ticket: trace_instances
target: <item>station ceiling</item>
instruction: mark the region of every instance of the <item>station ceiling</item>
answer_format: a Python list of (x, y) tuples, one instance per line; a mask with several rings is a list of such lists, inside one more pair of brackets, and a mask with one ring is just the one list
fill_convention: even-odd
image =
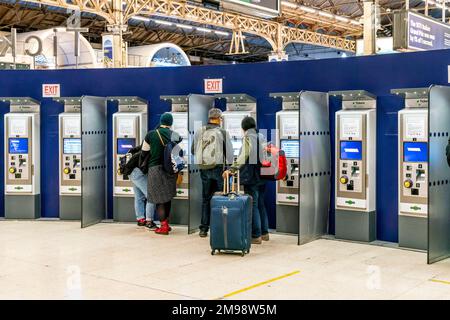
[[(214, 33), (199, 32), (195, 29), (188, 30), (174, 26), (162, 25), (152, 21), (142, 21), (131, 19), (129, 23), (129, 31), (124, 37), (130, 46), (158, 43), (167, 41), (177, 44), (185, 50), (188, 55), (219, 60), (243, 62), (267, 61), (267, 56), (271, 51), (271, 46), (263, 39), (257, 36), (246, 34), (245, 44), (249, 53), (244, 55), (231, 56), (227, 54), (230, 44), (231, 36), (225, 36)], [(0, 32), (4, 31), (8, 32), (11, 27), (17, 28), (19, 32), (26, 32), (60, 26), (64, 26), (68, 16), (67, 9), (14, 0), (0, 0)], [(326, 34), (352, 38), (353, 39), (361, 37), (362, 30), (353, 30), (344, 28), (340, 25), (321, 20), (311, 19), (310, 15), (282, 6), (282, 15), (273, 20), (302, 29), (307, 29)], [(311, 7), (356, 20), (362, 19), (363, 11), (363, 0), (290, 0), (290, 2)], [(378, 33), (382, 36), (392, 36), (392, 12), (405, 6), (405, 0), (380, 0), (381, 14), (381, 28)], [(106, 20), (94, 14), (82, 13), (82, 27), (89, 27), (89, 32), (84, 34), (90, 42), (101, 44), (101, 33), (106, 32)], [(309, 51), (318, 49), (318, 47), (310, 45), (297, 44), (288, 46), (287, 51), (290, 56), (303, 55)], [(419, 10), (424, 7), (424, 0), (410, 0), (410, 8)], [(431, 9), (430, 14), (437, 18), (441, 16), (440, 9)], [(178, 21), (183, 24), (191, 24), (185, 21)], [(325, 52), (333, 49), (322, 48)], [(215, 27), (203, 26), (212, 29)], [(199, 6), (203, 5), (197, 0)], [(171, 21), (178, 22), (172, 18)]]

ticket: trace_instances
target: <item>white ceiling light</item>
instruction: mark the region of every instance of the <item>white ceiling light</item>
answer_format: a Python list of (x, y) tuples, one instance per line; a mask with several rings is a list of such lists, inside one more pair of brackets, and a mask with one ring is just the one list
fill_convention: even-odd
[(336, 20), (347, 23), (351, 21), (348, 19), (348, 18), (336, 15), (335, 18)]
[(193, 28), (193, 27), (188, 25), (182, 24), (176, 24), (176, 28), (177, 27), (188, 30), (192, 30)]
[(227, 32), (215, 30), (214, 33), (220, 35), (225, 36), (229, 36), (229, 33)]
[(164, 21), (166, 20), (153, 19), (154, 22), (162, 25), (165, 25), (170, 26), (174, 24), (172, 22)]
[(298, 8), (298, 5), (292, 2), (288, 1), (282, 1), (282, 5), (286, 6), (287, 7), (293, 8), (294, 9)]
[(299, 8), (303, 11), (310, 13), (316, 13), (316, 10), (312, 8), (304, 6), (300, 6)]
[(198, 31), (208, 33), (213, 31), (210, 29), (200, 27), (196, 27), (197, 32)]
[(132, 19), (146, 22), (150, 21), (150, 19), (145, 17), (139, 16), (133, 16)]
[(333, 18), (334, 15), (328, 12), (324, 11), (320, 11), (317, 13), (321, 16), (329, 18)]

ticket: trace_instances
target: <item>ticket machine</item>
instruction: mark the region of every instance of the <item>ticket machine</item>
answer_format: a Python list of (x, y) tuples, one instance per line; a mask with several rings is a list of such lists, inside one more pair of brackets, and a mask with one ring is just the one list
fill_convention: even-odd
[[(171, 103), (171, 113), (173, 117), (173, 123), (172, 130), (178, 133), (183, 139), (180, 145), (183, 151), (186, 163), (188, 163), (188, 156), (190, 152), (188, 124), (188, 96), (178, 95), (173, 96), (160, 96), (161, 100)], [(171, 222), (175, 224), (188, 225), (189, 195), (189, 175), (187, 167), (180, 172), (181, 177), (181, 181), (177, 186), (177, 193), (172, 202), (172, 209)]]
[(5, 218), (14, 219), (35, 219), (40, 217), (40, 104), (36, 100), (27, 97), (23, 98), (1, 98), (3, 102), (10, 104), (10, 112), (5, 115), (4, 122), (5, 146)]
[(81, 116), (80, 112), (81, 104), (81, 98), (77, 97), (69, 97), (67, 98), (56, 98), (55, 101), (64, 104), (64, 112), (60, 114), (58, 119), (59, 127), (59, 193), (60, 205), (59, 216), (61, 220), (81, 220), (81, 162), (82, 158), (81, 137)]
[(299, 124), (300, 120), (299, 115), (299, 92), (293, 92), (291, 93), (273, 93), (269, 95), (274, 98), (280, 98), (282, 101), (282, 111), (276, 112), (276, 145), (284, 151), (287, 159), (287, 165), (288, 167), (286, 179), (277, 182), (276, 189), (276, 232), (291, 233), (297, 234), (299, 225), (299, 202), (300, 198), (299, 181), (299, 164), (300, 160), (299, 149)]
[(399, 215), (399, 246), (416, 249), (427, 250), (428, 244), (428, 178), (429, 174), (428, 167), (428, 137), (429, 133), (428, 124), (428, 88), (412, 88), (410, 89), (397, 89), (391, 90), (391, 93), (404, 97), (405, 103), (405, 108), (399, 111), (398, 124), (398, 177), (399, 207), (398, 211)]
[(108, 97), (108, 101), (118, 102), (118, 112), (114, 113), (112, 117), (113, 153), (113, 216), (115, 221), (124, 222), (133, 222), (136, 220), (134, 206), (134, 195), (133, 186), (128, 176), (119, 173), (119, 168), (120, 158), (127, 154), (130, 149), (141, 144), (147, 132), (148, 120), (147, 113), (148, 105), (147, 101), (138, 97), (127, 97)]
[(223, 127), (229, 134), (232, 142), (235, 159), (239, 154), (242, 144), (243, 132), (241, 126), (242, 119), (248, 116), (253, 117), (257, 122), (256, 103), (256, 99), (246, 94), (222, 94), (214, 96), (218, 99), (226, 99), (226, 111), (223, 112)]
[(330, 96), (334, 96), (342, 99), (342, 110), (336, 112), (335, 119), (336, 134), (335, 155), (335, 238), (369, 242), (376, 240), (376, 97), (371, 93), (360, 90), (353, 91), (338, 91), (330, 92)]

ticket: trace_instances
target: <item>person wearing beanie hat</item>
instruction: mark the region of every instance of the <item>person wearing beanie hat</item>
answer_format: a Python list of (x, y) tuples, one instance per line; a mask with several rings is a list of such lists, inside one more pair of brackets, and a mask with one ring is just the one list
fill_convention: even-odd
[(245, 193), (249, 194), (252, 198), (252, 244), (261, 244), (263, 240), (269, 241), (268, 224), (268, 217), (264, 202), (265, 194), (265, 181), (260, 178), (260, 172), (261, 168), (259, 155), (266, 143), (266, 138), (257, 131), (255, 119), (249, 116), (245, 116), (241, 123), (241, 127), (244, 133), (241, 150), (236, 160), (230, 168), (223, 173), (223, 179), (228, 175), (238, 173), (240, 178), (240, 182), (244, 187)]
[(147, 200), (156, 205), (156, 211), (159, 216), (161, 227), (155, 229), (155, 233), (159, 234), (168, 235), (171, 230), (169, 223), (169, 219), (171, 208), (171, 201), (176, 195), (176, 187), (177, 175), (170, 175), (164, 171), (162, 167), (164, 159), (164, 151), (165, 147), (170, 140), (179, 143), (182, 139), (179, 134), (171, 130), (173, 123), (173, 117), (171, 113), (166, 112), (161, 115), (159, 126), (154, 130), (149, 131), (146, 136), (142, 145), (141, 151), (140, 166), (142, 166), (142, 162), (146, 161), (148, 165), (148, 181)]
[(171, 127), (173, 124), (173, 117), (171, 113), (167, 112), (165, 113), (163, 113), (160, 118), (160, 125), (163, 126)]
[(195, 163), (199, 165), (202, 182), (202, 214), (199, 236), (203, 238), (207, 236), (209, 230), (211, 209), (210, 211), (210, 202), (214, 193), (223, 189), (223, 180), (221, 175), (225, 164), (231, 164), (233, 161), (233, 148), (229, 134), (225, 130), (221, 128), (222, 112), (219, 108), (211, 108), (208, 113), (208, 123), (197, 131), (194, 136), (194, 141), (191, 147), (191, 151), (195, 158)]

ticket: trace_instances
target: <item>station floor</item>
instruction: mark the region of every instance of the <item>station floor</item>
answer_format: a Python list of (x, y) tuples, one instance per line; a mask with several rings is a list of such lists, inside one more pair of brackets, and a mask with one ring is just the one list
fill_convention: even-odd
[(176, 226), (170, 236), (161, 236), (131, 224), (119, 224), (103, 223), (84, 229), (76, 222), (42, 221), (0, 221), (0, 299), (450, 299), (450, 260), (427, 266), (425, 253), (332, 240), (321, 239), (299, 247), (295, 237), (283, 235), (271, 235), (271, 241), (252, 247), (251, 253), (244, 257), (237, 255), (210, 255), (209, 239), (200, 239), (197, 234), (187, 235), (186, 228)]

